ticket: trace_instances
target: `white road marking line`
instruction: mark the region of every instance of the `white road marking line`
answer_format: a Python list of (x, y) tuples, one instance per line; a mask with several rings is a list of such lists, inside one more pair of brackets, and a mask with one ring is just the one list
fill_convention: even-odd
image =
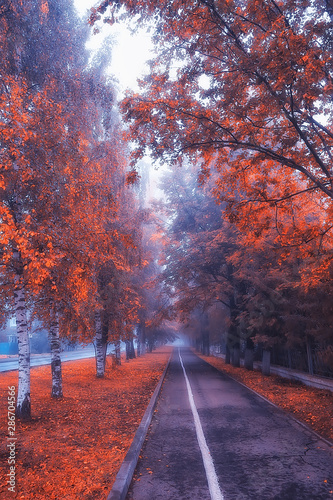
[(197, 409), (195, 405), (194, 399), (189, 380), (187, 376), (180, 352), (178, 349), (179, 358), (183, 371), (186, 383), (188, 394), (190, 404), (194, 420), (197, 437), (199, 445), (203, 460), (204, 466), (206, 473), (210, 494), (212, 500), (224, 500), (224, 498), (219, 485), (213, 461), (208, 447), (206, 441), (203, 431), (199, 416)]

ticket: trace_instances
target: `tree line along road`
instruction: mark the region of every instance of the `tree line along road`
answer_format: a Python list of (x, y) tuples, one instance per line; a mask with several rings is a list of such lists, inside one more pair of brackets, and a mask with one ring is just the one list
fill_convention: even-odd
[(169, 368), (149, 431), (126, 500), (324, 500), (333, 499), (333, 457), (332, 448), (283, 412), (203, 361), (187, 348), (174, 350)]

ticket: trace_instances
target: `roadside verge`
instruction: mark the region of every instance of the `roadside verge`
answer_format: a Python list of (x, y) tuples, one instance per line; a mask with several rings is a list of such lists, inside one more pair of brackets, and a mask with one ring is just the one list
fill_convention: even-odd
[[(308, 386), (324, 390), (330, 390), (333, 394), (333, 379), (326, 377), (321, 377), (317, 375), (311, 375), (307, 373), (275, 365), (270, 365), (270, 372), (275, 375), (292, 380), (299, 381)], [(252, 367), (256, 370), (261, 370), (262, 362), (254, 362)], [(212, 355), (218, 358), (225, 360), (225, 355), (221, 354), (213, 353)], [(240, 363), (243, 368), (244, 365), (244, 359), (240, 359)]]
[(232, 378), (275, 406), (283, 410), (293, 418), (311, 431), (331, 446), (333, 441), (333, 427), (332, 414), (333, 394), (328, 390), (319, 389), (305, 385), (297, 381), (288, 380), (277, 375), (272, 374), (268, 377), (256, 370), (252, 371), (246, 370), (244, 367), (236, 368), (230, 365), (226, 365), (223, 359), (212, 356), (205, 356), (195, 353), (200, 357), (226, 375)]

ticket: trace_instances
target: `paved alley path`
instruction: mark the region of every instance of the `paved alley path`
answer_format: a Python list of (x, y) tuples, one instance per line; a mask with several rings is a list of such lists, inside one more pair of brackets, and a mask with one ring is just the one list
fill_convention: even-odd
[(127, 498), (129, 500), (325, 500), (333, 499), (333, 450), (280, 411), (245, 388), (207, 364), (188, 349), (175, 349), (145, 444)]

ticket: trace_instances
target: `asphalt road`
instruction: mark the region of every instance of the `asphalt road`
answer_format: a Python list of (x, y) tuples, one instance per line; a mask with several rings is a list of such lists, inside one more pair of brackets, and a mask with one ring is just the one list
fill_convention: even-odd
[(285, 414), (249, 390), (216, 370), (187, 349), (175, 349), (156, 410), (126, 500), (325, 500), (333, 499), (333, 449)]
[[(88, 347), (80, 350), (74, 351), (67, 351), (61, 353), (61, 358), (63, 362), (66, 361), (82, 359), (93, 357), (95, 356), (95, 351), (93, 347)], [(0, 359), (0, 372), (10, 371), (18, 369), (18, 358), (12, 358), (8, 359), (2, 358), (4, 359)], [(44, 355), (32, 355), (30, 361), (30, 365), (31, 367), (51, 364), (51, 359), (49, 353)]]

